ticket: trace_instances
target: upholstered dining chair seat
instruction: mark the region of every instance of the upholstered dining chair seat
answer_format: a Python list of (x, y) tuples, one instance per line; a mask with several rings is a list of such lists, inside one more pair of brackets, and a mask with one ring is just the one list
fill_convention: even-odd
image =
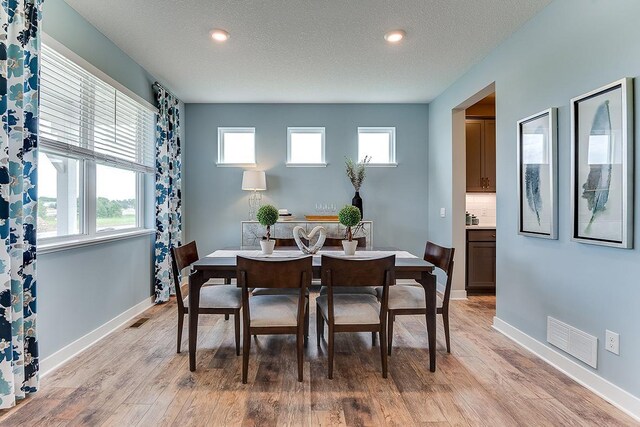
[[(241, 289), (235, 286), (225, 285), (219, 285), (217, 284), (212, 286), (202, 286), (200, 293), (200, 301), (199, 306), (201, 309), (212, 308), (232, 308), (230, 309), (240, 308), (242, 305)], [(183, 299), (185, 307), (188, 307), (188, 297)]]
[[(421, 285), (417, 284), (417, 286), (411, 285), (397, 285), (388, 288), (389, 295), (388, 302), (389, 310), (408, 309), (426, 309), (425, 294), (424, 289)], [(443, 301), (441, 295), (436, 296), (437, 301), (436, 302), (437, 308), (441, 308), (443, 305)], [(382, 290), (382, 286), (376, 289), (378, 293), (378, 297), (381, 298)]]
[[(380, 322), (380, 305), (375, 296), (366, 294), (340, 294), (334, 293), (333, 301), (334, 305), (334, 324), (338, 325), (361, 324), (375, 324)], [(329, 319), (328, 310), (328, 296), (324, 295), (316, 299), (317, 304), (325, 318)]]
[[(363, 294), (377, 296), (377, 292), (376, 288), (372, 286), (373, 287), (334, 287), (334, 295), (341, 294), (356, 294), (360, 295)], [(328, 294), (328, 289), (326, 286), (322, 286), (319, 294), (322, 296)]]
[[(252, 296), (275, 295), (292, 295), (299, 296), (299, 289), (293, 288), (255, 288), (252, 292)], [(309, 290), (307, 287), (305, 294), (307, 296), (309, 296)]]
[(249, 298), (249, 306), (251, 327), (272, 327), (293, 326), (297, 325), (298, 295), (270, 295), (266, 294), (258, 297), (253, 296)]

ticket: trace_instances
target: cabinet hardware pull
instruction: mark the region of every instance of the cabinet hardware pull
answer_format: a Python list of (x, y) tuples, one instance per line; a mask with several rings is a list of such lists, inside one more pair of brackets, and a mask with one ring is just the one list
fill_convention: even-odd
[(496, 236), (496, 234), (492, 234), (491, 238), (492, 237), (495, 238)]
[(490, 178), (487, 177), (486, 179), (487, 185), (486, 183), (488, 189), (490, 186)]

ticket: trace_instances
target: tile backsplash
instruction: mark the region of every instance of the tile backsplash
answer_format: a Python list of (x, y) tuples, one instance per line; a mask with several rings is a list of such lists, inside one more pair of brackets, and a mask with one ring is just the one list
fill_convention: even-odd
[(474, 215), (479, 218), (479, 225), (496, 225), (496, 193), (466, 193), (466, 211)]

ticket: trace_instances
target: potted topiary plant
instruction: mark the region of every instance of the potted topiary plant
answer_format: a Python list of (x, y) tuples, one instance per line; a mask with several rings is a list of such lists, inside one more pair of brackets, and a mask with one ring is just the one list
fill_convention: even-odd
[(266, 227), (266, 235), (260, 242), (261, 248), (263, 253), (268, 255), (273, 253), (274, 248), (275, 244), (275, 240), (270, 240), (270, 227), (276, 223), (278, 219), (279, 215), (278, 210), (274, 206), (270, 205), (264, 205), (259, 208), (256, 215), (258, 222), (262, 225)]
[(346, 240), (342, 241), (343, 248), (346, 255), (354, 255), (356, 251), (358, 241), (353, 241), (352, 227), (356, 227), (361, 221), (361, 215), (360, 211), (357, 207), (350, 205), (346, 205), (339, 211), (338, 216), (339, 222), (346, 227)]

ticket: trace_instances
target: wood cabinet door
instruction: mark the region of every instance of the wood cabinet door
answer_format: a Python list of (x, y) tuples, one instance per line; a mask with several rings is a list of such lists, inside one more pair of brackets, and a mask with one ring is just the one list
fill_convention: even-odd
[(496, 242), (468, 242), (467, 251), (467, 290), (479, 290), (486, 291), (495, 290), (496, 274)]
[(496, 192), (496, 133), (495, 120), (488, 120), (484, 120), (484, 134), (482, 151), (483, 163), (483, 171), (482, 175), (485, 179), (485, 186), (484, 191), (489, 192)]
[(484, 129), (484, 125), (482, 120), (466, 120), (466, 182), (467, 192), (481, 192), (486, 190), (483, 187), (483, 173), (482, 144)]

